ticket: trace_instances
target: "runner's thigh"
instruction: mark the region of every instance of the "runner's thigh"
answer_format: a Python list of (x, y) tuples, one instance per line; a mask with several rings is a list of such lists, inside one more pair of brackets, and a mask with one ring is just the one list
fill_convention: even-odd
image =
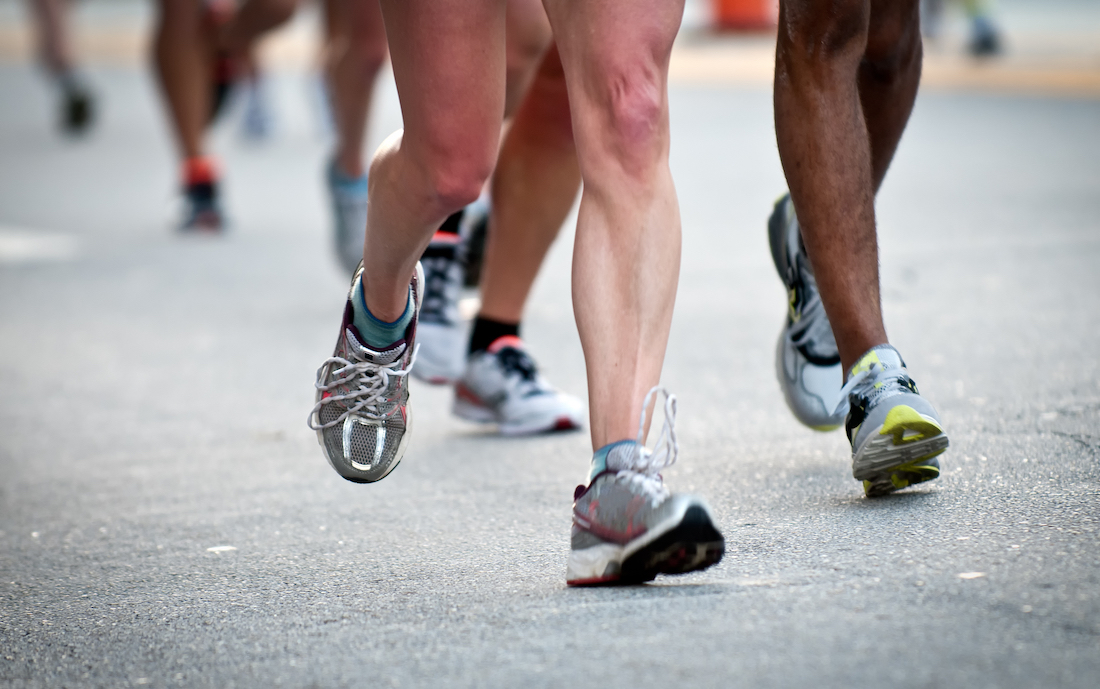
[(455, 188), (468, 186), (472, 178), (487, 179), (495, 161), (504, 104), (505, 72), (505, 0), (383, 0), (382, 7), (404, 124), (401, 148), (435, 177), (443, 195), (453, 191), (458, 196), (468, 195)]

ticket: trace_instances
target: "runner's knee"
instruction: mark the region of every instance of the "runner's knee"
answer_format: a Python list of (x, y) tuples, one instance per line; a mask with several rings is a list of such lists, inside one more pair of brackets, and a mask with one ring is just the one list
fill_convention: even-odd
[(425, 171), (430, 192), (438, 205), (447, 213), (452, 213), (475, 201), (479, 196), (485, 182), (489, 177), (495, 164), (495, 147), (490, 151), (478, 151), (459, 145), (446, 150), (437, 149), (421, 163), (421, 169)]
[(664, 151), (667, 138), (667, 111), (660, 71), (654, 65), (636, 64), (607, 70), (585, 89), (590, 101), (586, 109), (595, 107), (601, 112), (590, 119), (594, 126), (588, 125), (584, 127), (588, 135), (587, 144), (578, 148), (583, 159), (581, 168), (591, 168), (594, 156), (609, 159), (629, 174), (646, 174)]

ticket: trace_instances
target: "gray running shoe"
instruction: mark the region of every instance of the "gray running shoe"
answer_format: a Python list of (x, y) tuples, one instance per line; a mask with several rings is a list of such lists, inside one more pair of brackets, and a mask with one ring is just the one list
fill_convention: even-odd
[[(415, 361), (417, 316), (413, 318), (402, 339), (380, 352), (367, 347), (355, 324), (350, 290), (334, 355), (327, 359), (317, 372), (316, 404), (309, 418), (309, 427), (314, 430), (329, 462), (342, 477), (355, 483), (368, 483), (380, 480), (390, 473), (400, 461), (406, 449), (412, 424), (407, 376)], [(420, 310), (423, 271), (419, 263), (411, 283), (415, 314)], [(361, 264), (353, 275), (352, 286), (359, 280), (363, 269)]]
[(337, 259), (341, 266), (350, 273), (354, 273), (363, 257), (368, 201), (368, 179), (366, 175), (356, 178), (349, 177), (339, 170), (334, 159), (327, 168), (326, 179), (333, 211), (334, 247)]
[(862, 482), (867, 497), (883, 495), (908, 486), (937, 478), (941, 472), (938, 457), (949, 447), (949, 440), (932, 405), (920, 396), (915, 383), (909, 376), (899, 353), (889, 344), (871, 349), (851, 369), (850, 377), (841, 392), (850, 408), (845, 427), (853, 450), (852, 477)]
[(498, 424), (501, 435), (520, 435), (554, 431), (578, 429), (582, 426), (584, 411), (581, 401), (554, 388), (540, 375), (534, 362), (527, 353), (519, 337), (505, 336), (494, 341), (487, 350), (475, 353), (470, 358), (464, 374), (455, 387), (454, 414), (469, 421)]
[(466, 357), (466, 330), (460, 316), (458, 305), (463, 283), (462, 240), (457, 233), (437, 232), (421, 258), (425, 273), (423, 308), (421, 312), (418, 338), (422, 349), (418, 357), (419, 363), (414, 374), (419, 379), (432, 384), (450, 384), (462, 375)]
[(665, 422), (656, 448), (652, 452), (642, 445), (645, 415), (650, 397), (660, 388), (653, 388), (645, 399), (638, 441), (623, 441), (615, 444), (607, 454), (606, 466), (595, 474), (588, 486), (578, 486), (575, 494), (571, 548), (567, 566), (566, 580), (568, 585), (629, 584), (651, 581), (659, 574), (679, 574), (704, 569), (720, 561), (724, 553), (724, 539), (716, 528), (708, 506), (699, 497), (671, 494), (658, 472), (675, 462), (678, 452), (673, 426), (675, 418), (675, 398), (666, 393)]
[(812, 269), (801, 238), (800, 229), (791, 199), (788, 193), (777, 201), (768, 224), (770, 246), (774, 263), (788, 290), (788, 313), (786, 323), (778, 339), (776, 351), (776, 371), (787, 405), (799, 421), (815, 430), (828, 431), (836, 429), (843, 423), (846, 407), (836, 408), (836, 400), (843, 381), (842, 366), (832, 330), (819, 295)]

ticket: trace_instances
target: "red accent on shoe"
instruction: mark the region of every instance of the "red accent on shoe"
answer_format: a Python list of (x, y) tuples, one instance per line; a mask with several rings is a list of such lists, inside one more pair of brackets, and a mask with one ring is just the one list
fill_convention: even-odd
[(468, 387), (461, 383), (455, 384), (455, 392), (456, 396), (479, 406), (484, 407), (485, 403), (472, 391)]
[(520, 349), (524, 349), (523, 342), (519, 337), (512, 335), (505, 335), (494, 340), (487, 350), (490, 353), (494, 354), (504, 348), (509, 347)]
[(559, 417), (555, 423), (553, 430), (561, 431), (574, 429), (578, 427), (569, 417)]
[(458, 244), (462, 241), (459, 235), (449, 232), (437, 231), (432, 238), (431, 243)]
[(589, 586), (613, 583), (620, 580), (620, 575), (616, 574), (612, 575), (592, 578), (568, 580), (566, 582), (568, 586)]

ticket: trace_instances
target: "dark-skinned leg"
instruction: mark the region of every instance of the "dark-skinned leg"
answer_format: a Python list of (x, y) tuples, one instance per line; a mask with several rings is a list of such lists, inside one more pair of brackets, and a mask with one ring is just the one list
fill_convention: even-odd
[(868, 349), (887, 342), (881, 314), (873, 195), (885, 174), (910, 113), (919, 80), (920, 64), (919, 18), (916, 0), (892, 3), (854, 0), (826, 5), (812, 0), (786, 0), (781, 4), (775, 87), (776, 124), (780, 153), (806, 244), (845, 371)]
[(921, 50), (917, 1), (846, 0), (829, 3), (811, 0), (785, 0), (781, 7), (775, 94), (777, 134), (782, 158), (807, 253), (836, 340), (842, 365), (851, 375), (843, 390), (848, 406), (845, 426), (853, 453), (852, 473), (870, 497), (880, 495), (939, 477), (939, 457), (949, 445), (936, 411), (918, 392), (898, 352), (887, 344), (880, 308), (874, 200), (910, 114), (919, 82)]
[(920, 31), (919, 1), (900, 2), (893, 0), (872, 0), (867, 46), (859, 70), (859, 93), (871, 148), (872, 172), (876, 194), (883, 181), (913, 109), (921, 76), (922, 46)]

